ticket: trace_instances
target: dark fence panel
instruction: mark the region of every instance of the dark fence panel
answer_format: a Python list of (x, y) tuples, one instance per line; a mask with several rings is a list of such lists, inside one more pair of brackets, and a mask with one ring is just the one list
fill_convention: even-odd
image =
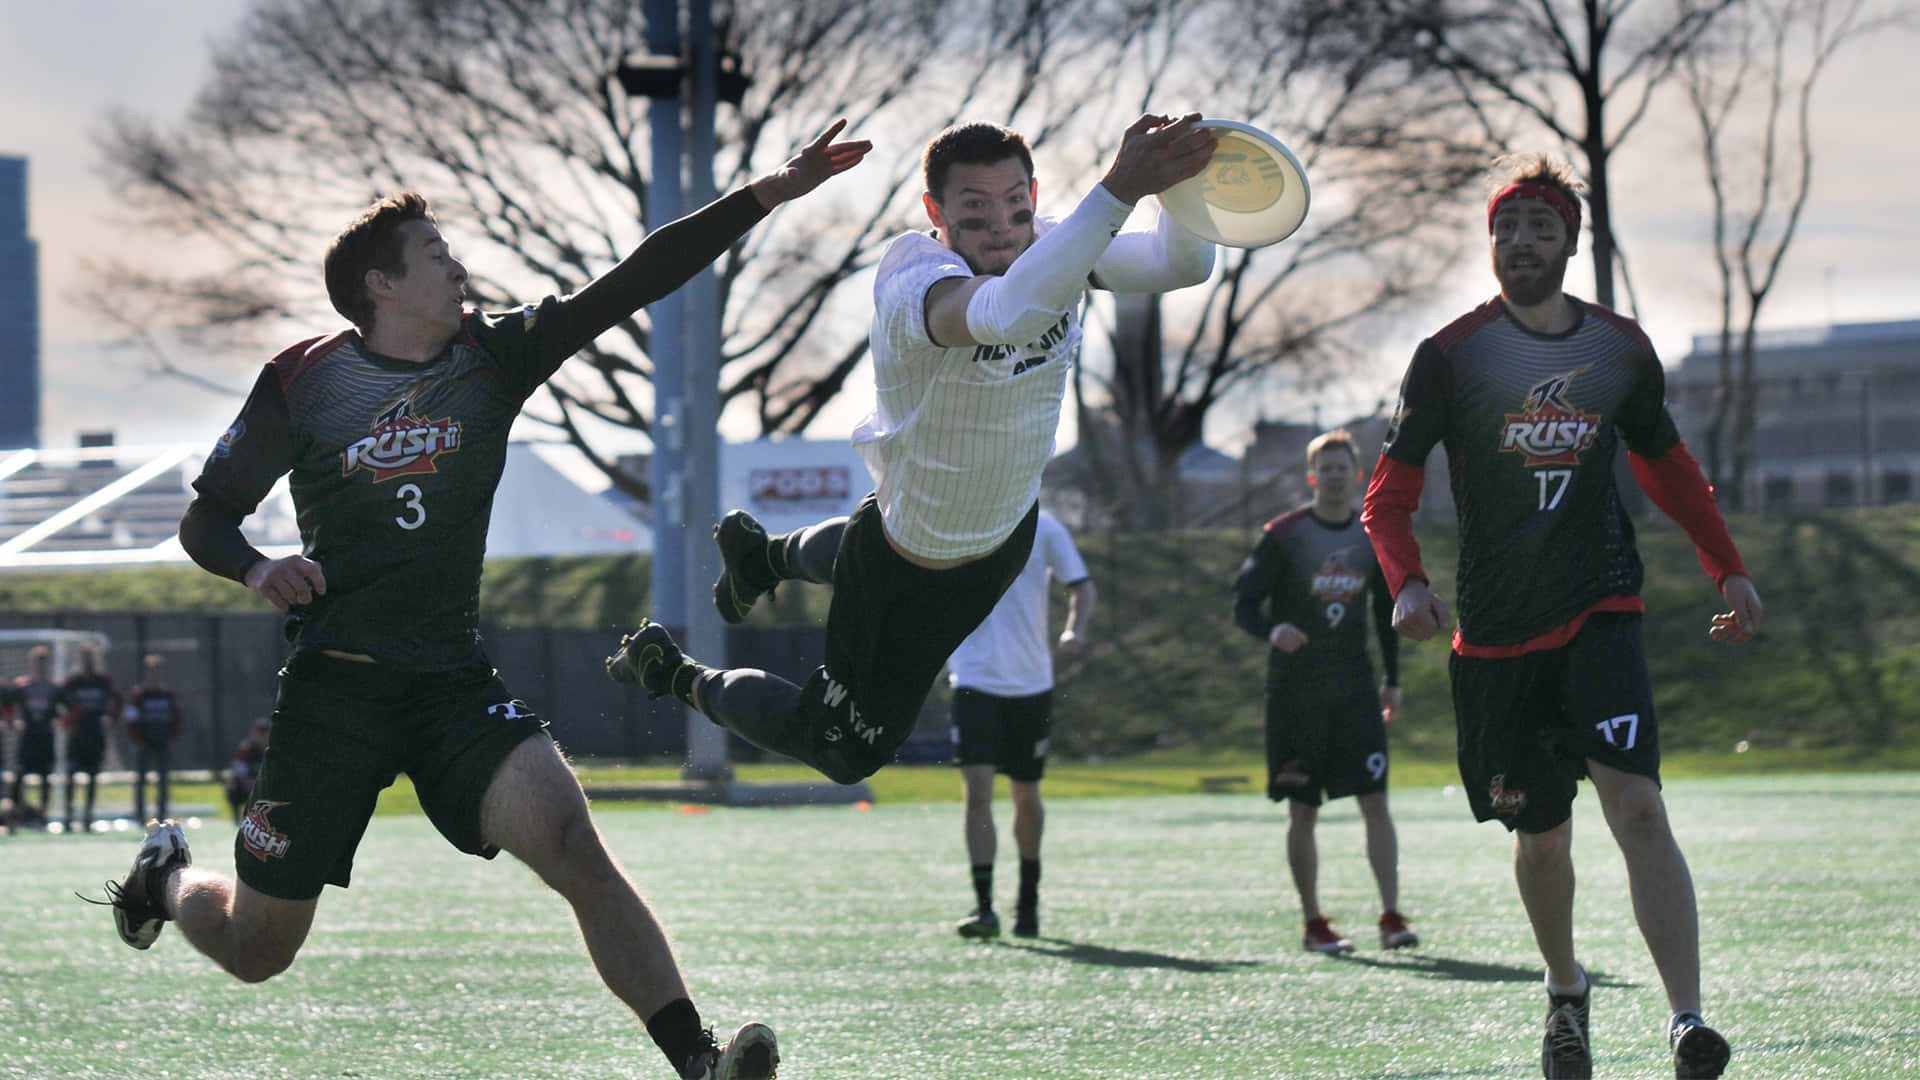
[[(111, 644), (102, 665), (124, 695), (139, 682), (143, 656), (154, 652), (167, 658), (167, 682), (180, 698), (186, 721), (173, 761), (181, 769), (221, 769), (229, 763), (233, 748), (256, 718), (272, 714), (278, 673), (287, 651), (276, 614), (0, 612), (0, 627), (12, 629), (49, 628), (97, 631), (109, 634)], [(634, 758), (684, 755), (686, 747), (686, 711), (676, 701), (651, 699), (642, 689), (614, 684), (604, 673), (604, 659), (618, 639), (604, 632), (530, 628), (500, 629), (482, 627), (485, 649), (510, 689), (550, 723), (555, 739), (574, 757)], [(802, 684), (824, 660), (824, 628), (774, 629), (734, 626), (726, 631), (731, 665), (762, 668)], [(108, 767), (123, 768), (130, 759), (123, 737), (116, 737)], [(735, 738), (730, 745), (734, 760), (759, 760), (760, 751)], [(0, 679), (25, 673), (0, 670)]]

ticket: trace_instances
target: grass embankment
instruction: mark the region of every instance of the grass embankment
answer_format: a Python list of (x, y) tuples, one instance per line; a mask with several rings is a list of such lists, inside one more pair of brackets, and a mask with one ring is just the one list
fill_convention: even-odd
[[(1920, 590), (1920, 507), (1736, 517), (1730, 524), (1766, 600), (1767, 620), (1760, 639), (1738, 648), (1714, 644), (1704, 634), (1718, 602), (1683, 534), (1660, 514), (1641, 514), (1640, 542), (1648, 568), (1646, 637), (1665, 745), (1684, 769), (1685, 751), (1699, 755), (1704, 768), (1851, 767), (1911, 759), (1920, 745), (1920, 618), (1911, 600)], [(1090, 656), (1064, 678), (1058, 698), (1057, 760), (1130, 758), (1155, 750), (1256, 762), (1263, 709), (1261, 647), (1231, 624), (1231, 577), (1255, 537), (1244, 529), (1088, 535), (1078, 538), (1101, 593)], [(499, 625), (615, 629), (646, 608), (648, 564), (643, 557), (504, 560), (490, 565), (482, 603), (484, 616)], [(194, 569), (169, 568), (0, 577), (0, 610), (262, 610), (243, 590)], [(1431, 642), (1402, 648), (1406, 704), (1392, 737), (1400, 767), (1451, 760), (1453, 734), (1443, 644)], [(828, 592), (792, 585), (753, 616), (762, 625), (801, 625), (825, 619)], [(1421, 531), (1426, 563), (1442, 596), (1453, 595), (1454, 534), (1447, 528)]]

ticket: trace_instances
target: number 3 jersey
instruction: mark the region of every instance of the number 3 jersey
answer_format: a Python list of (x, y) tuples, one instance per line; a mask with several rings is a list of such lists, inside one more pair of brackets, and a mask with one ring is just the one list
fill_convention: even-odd
[(354, 331), (310, 339), (291, 347), (265, 366), (238, 418), (219, 441), (193, 485), (199, 494), (249, 514), (283, 473), (288, 475), (305, 555), (321, 564), (327, 592), (288, 612), (287, 636), (294, 645), (360, 653), (403, 667), (432, 671), (472, 660), (478, 647), (478, 589), (494, 494), (504, 468), (509, 431), (525, 400), (566, 357), (549, 349), (546, 322), (559, 322), (556, 300), (507, 315), (468, 314), (458, 337), (430, 363), (414, 363), (373, 354)]
[(1311, 507), (1302, 507), (1269, 522), (1256, 545), (1240, 567), (1235, 584), (1235, 622), (1264, 643), (1275, 626), (1289, 622), (1306, 634), (1307, 641), (1291, 654), (1270, 647), (1267, 678), (1268, 689), (1346, 686), (1355, 681), (1370, 685), (1372, 676), (1366, 645), (1367, 608), (1371, 606), (1387, 685), (1398, 685), (1398, 639), (1391, 627), (1392, 603), (1375, 552), (1357, 513), (1339, 525), (1325, 522), (1312, 513)]
[(1568, 622), (1608, 596), (1638, 596), (1644, 576), (1630, 521), (1615, 485), (1614, 464), (1619, 440), (1644, 458), (1660, 458), (1679, 444), (1679, 436), (1664, 403), (1664, 373), (1651, 344), (1635, 322), (1598, 305), (1573, 300), (1578, 319), (1572, 329), (1552, 336), (1531, 331), (1510, 317), (1496, 297), (1419, 344), (1403, 383), (1399, 406), (1383, 451), (1383, 466), (1396, 462), (1421, 468), (1435, 443), (1445, 443), (1459, 532), (1457, 596), (1460, 641), (1477, 647), (1521, 643)]

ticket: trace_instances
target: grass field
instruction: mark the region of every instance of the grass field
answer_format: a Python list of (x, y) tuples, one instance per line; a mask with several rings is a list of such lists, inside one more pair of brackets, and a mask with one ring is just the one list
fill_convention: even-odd
[[(1320, 828), (1324, 906), (1362, 947), (1346, 959), (1300, 953), (1296, 909), (1283, 862), (1281, 812), (1253, 794), (1057, 798), (1050, 803), (1040, 940), (962, 943), (949, 926), (971, 904), (955, 802), (882, 802), (873, 808), (677, 811), (602, 808), (601, 826), (672, 932), (704, 1016), (722, 1029), (760, 1018), (780, 1032), (786, 1078), (1445, 1078), (1538, 1076), (1540, 967), (1513, 890), (1503, 830), (1469, 824), (1463, 797), (1427, 783), (1395, 787), (1405, 905), (1425, 941), (1418, 950), (1382, 955), (1368, 933), (1377, 906), (1351, 801), (1330, 805)], [(149, 954), (119, 944), (106, 913), (72, 898), (125, 871), (133, 834), (64, 837), (33, 833), (0, 840), (0, 1078), (666, 1078), (669, 1073), (641, 1029), (598, 984), (563, 906), (518, 865), (465, 858), (448, 849), (420, 816), (380, 817), (360, 851), (354, 889), (327, 891), (312, 939), (291, 972), (257, 987), (228, 980), (169, 931)], [(1701, 894), (1709, 1016), (1736, 1044), (1731, 1077), (1907, 1078), (1920, 1072), (1920, 920), (1914, 917), (1920, 773), (1685, 778), (1668, 784), (1669, 801)], [(1597, 1076), (1670, 1077), (1661, 1030), (1665, 1002), (1626, 905), (1623, 868), (1588, 791), (1576, 811), (1580, 947), (1593, 976)], [(190, 834), (201, 863), (230, 867), (231, 830), (215, 820)], [(1013, 876), (1004, 839), (1000, 891), (1009, 903)]]

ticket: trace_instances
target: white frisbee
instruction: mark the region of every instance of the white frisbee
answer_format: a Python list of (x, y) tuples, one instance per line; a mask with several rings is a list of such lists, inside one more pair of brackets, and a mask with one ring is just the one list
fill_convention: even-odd
[(1293, 152), (1274, 136), (1246, 123), (1211, 118), (1198, 121), (1198, 127), (1214, 129), (1220, 140), (1207, 166), (1198, 174), (1163, 191), (1159, 197), (1164, 208), (1181, 226), (1215, 243), (1244, 248), (1259, 248), (1281, 241), (1296, 231), (1305, 219), (1309, 204), (1309, 185), (1303, 167)]

